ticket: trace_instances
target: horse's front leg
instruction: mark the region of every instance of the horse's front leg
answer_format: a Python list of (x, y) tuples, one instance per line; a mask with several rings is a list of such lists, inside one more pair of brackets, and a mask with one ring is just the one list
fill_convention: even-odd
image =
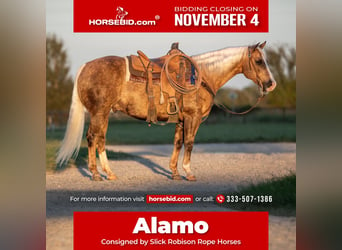
[(200, 125), (201, 121), (201, 117), (198, 115), (194, 115), (193, 117), (189, 116), (190, 117), (185, 117), (184, 124), (184, 148), (185, 146), (184, 153), (183, 164), (183, 168), (186, 174), (186, 179), (190, 181), (196, 181), (196, 176), (192, 173), (191, 168), (191, 162), (190, 160), (193, 147), (196, 134)]
[(183, 122), (179, 122), (181, 123), (176, 124), (174, 140), (174, 146), (173, 151), (170, 162), (170, 165), (169, 165), (172, 172), (172, 179), (177, 180), (181, 180), (181, 177), (178, 171), (177, 164), (178, 166), (178, 160), (180, 151), (183, 145)]

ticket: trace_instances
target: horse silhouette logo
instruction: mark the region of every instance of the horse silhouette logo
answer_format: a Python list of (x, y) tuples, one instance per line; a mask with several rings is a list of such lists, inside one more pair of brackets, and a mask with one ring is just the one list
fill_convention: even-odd
[(119, 19), (121, 20), (129, 13), (122, 8), (123, 7), (118, 6), (116, 10), (117, 12), (116, 19)]

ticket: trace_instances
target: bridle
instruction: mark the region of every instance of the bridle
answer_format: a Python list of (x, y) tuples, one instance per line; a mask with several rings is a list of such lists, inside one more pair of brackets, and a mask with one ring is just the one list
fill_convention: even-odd
[[(265, 97), (268, 93), (269, 92), (264, 91), (264, 87), (261, 80), (260, 79), (256, 74), (256, 78), (257, 84), (259, 88), (260, 95), (261, 97)], [(254, 64), (252, 62), (252, 50), (251, 52), (252, 48), (250, 47), (248, 47), (248, 57), (249, 61), (248, 62), (249, 66), (249, 70), (252, 71), (252, 65), (255, 73), (256, 71)]]
[[(256, 79), (259, 90), (260, 95), (257, 100), (256, 103), (247, 110), (242, 112), (236, 112), (231, 110), (222, 104), (214, 102), (214, 98), (216, 95), (213, 90), (211, 90), (211, 89), (207, 83), (204, 83), (206, 85), (205, 87), (207, 90), (210, 89), (210, 91), (207, 92), (210, 92), (212, 96), (213, 94), (213, 104), (215, 105), (226, 112), (236, 115), (243, 115), (248, 113), (254, 109), (261, 101), (267, 94), (266, 90), (265, 92), (261, 81), (257, 75), (257, 79)], [(252, 48), (250, 47), (248, 47), (248, 55), (249, 63), (248, 61), (249, 69), (251, 72), (252, 70), (252, 66), (254, 69), (255, 72), (255, 67), (253, 63), (250, 61), (252, 61), (251, 57), (252, 53)], [(203, 86), (203, 82), (202, 85)]]

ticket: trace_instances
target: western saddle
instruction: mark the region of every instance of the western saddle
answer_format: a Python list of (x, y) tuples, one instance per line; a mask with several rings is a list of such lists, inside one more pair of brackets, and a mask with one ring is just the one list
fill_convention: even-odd
[(167, 112), (169, 116), (168, 123), (178, 123), (179, 121), (178, 117), (179, 109), (178, 103), (180, 96), (197, 90), (201, 82), (201, 79), (197, 65), (191, 58), (183, 53), (178, 47), (178, 43), (173, 43), (167, 54), (161, 57), (153, 59), (148, 58), (142, 51), (138, 50), (136, 55), (128, 56), (130, 76), (130, 81), (137, 82), (146, 82), (146, 91), (148, 98), (148, 108), (147, 123), (157, 123), (157, 112), (154, 97), (153, 88), (153, 84), (159, 84), (161, 89), (160, 96), (160, 104), (164, 103), (164, 93), (168, 95)]

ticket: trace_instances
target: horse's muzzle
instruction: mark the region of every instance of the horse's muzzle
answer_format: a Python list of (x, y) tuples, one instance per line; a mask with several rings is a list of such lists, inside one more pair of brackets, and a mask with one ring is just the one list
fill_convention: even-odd
[(274, 90), (276, 86), (276, 82), (271, 80), (267, 81), (269, 82), (263, 83), (263, 88), (265, 91), (266, 92), (270, 92)]

